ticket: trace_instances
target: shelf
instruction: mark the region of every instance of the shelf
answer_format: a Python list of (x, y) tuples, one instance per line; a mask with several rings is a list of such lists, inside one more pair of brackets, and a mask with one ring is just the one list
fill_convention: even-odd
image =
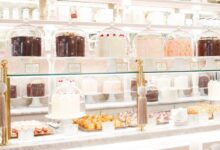
[[(65, 76), (89, 76), (106, 75), (134, 75), (138, 73), (137, 71), (132, 71), (130, 72), (95, 72), (89, 73), (91, 72), (75, 73), (66, 73), (50, 74), (9, 74), (8, 77), (39, 77), (48, 77)], [(167, 71), (144, 71), (145, 74), (156, 74), (173, 73), (193, 73), (210, 72), (219, 72), (220, 70), (218, 69), (215, 69), (211, 70), (183, 70)]]
[[(86, 110), (90, 111), (94, 110), (111, 109), (117, 109), (124, 108), (135, 107), (136, 105), (136, 101), (122, 101), (120, 102), (108, 102), (102, 103), (86, 104)], [(11, 109), (11, 113), (13, 116), (26, 115), (46, 114), (48, 113), (48, 107), (24, 107), (22, 108), (13, 108)], [(198, 97), (190, 97), (180, 98), (176, 101), (168, 102), (149, 102), (148, 104), (149, 108), (151, 106), (170, 105), (181, 104), (187, 103), (191, 103), (204, 101), (208, 100), (208, 97), (206, 96), (200, 96)]]
[[(90, 104), (86, 104), (86, 109), (89, 110), (95, 110), (106, 109), (110, 109), (123, 108), (132, 107), (136, 106), (136, 101), (125, 101), (121, 102), (108, 102), (102, 103)], [(171, 105), (184, 103), (188, 103), (199, 102), (208, 100), (208, 97), (206, 96), (201, 96), (197, 97), (190, 97), (180, 98), (176, 101), (166, 102), (148, 102), (147, 106), (152, 106), (167, 105)]]
[(40, 114), (44, 114), (48, 113), (48, 107), (23, 107), (21, 108), (13, 108), (11, 109), (11, 113), (13, 116), (24, 115), (33, 115)]
[[(202, 30), (205, 28), (201, 26), (188, 26), (182, 25), (184, 26), (166, 25), (151, 25), (151, 28), (156, 29), (168, 30), (172, 30), (176, 29), (180, 27), (185, 30)], [(102, 29), (106, 27), (110, 26), (111, 23), (107, 23), (89, 22), (75, 22), (71, 24), (83, 27), (85, 29)], [(34, 24), (40, 26), (50, 25), (53, 26), (64, 26), (70, 24), (66, 21), (43, 21), (35, 20), (31, 20), (27, 23)], [(136, 24), (118, 23), (113, 24), (117, 27), (124, 28), (130, 28), (136, 30), (142, 30), (146, 28), (146, 24)], [(16, 20), (0, 19), (0, 27), (6, 26), (8, 27), (13, 26), (24, 23), (23, 20)], [(220, 27), (212, 27), (213, 30), (220, 30)], [(220, 5), (219, 8), (220, 10)]]
[[(202, 2), (204, 3), (198, 2), (192, 2), (172, 0), (132, 0), (130, 4), (130, 6), (138, 6), (153, 7), (170, 8), (190, 9), (196, 8), (196, 9), (208, 11), (219, 11), (220, 5), (215, 3), (210, 3)], [(76, 2), (93, 3), (97, 3), (112, 4), (116, 4), (120, 5), (122, 4), (122, 0), (110, 0), (112, 1), (106, 0), (60, 0), (58, 1), (67, 2)]]

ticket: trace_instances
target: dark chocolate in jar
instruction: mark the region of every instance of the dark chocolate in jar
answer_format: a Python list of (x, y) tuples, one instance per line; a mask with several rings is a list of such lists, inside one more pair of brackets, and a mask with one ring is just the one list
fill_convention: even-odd
[(11, 38), (12, 50), (12, 56), (41, 56), (41, 38), (37, 37), (20, 36), (15, 37)]
[(85, 56), (85, 38), (81, 36), (76, 36), (73, 34), (68, 34), (70, 35), (66, 35), (58, 36), (56, 38), (56, 55), (59, 57), (63, 57), (80, 56)]
[(15, 85), (11, 85), (10, 88), (10, 97), (13, 98), (17, 98), (17, 87)]
[(146, 95), (148, 103), (149, 102), (154, 102), (158, 101), (158, 98), (159, 94), (158, 90), (148, 90)]
[(212, 39), (200, 39), (198, 42), (198, 56), (220, 56), (220, 40)]

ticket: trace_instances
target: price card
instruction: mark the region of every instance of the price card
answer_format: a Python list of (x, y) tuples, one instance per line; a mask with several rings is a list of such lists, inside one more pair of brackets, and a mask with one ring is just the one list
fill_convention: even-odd
[(114, 131), (115, 129), (114, 123), (112, 122), (103, 122), (102, 125), (102, 131), (104, 132), (108, 132), (106, 133)]
[(25, 73), (39, 73), (40, 69), (40, 64), (36, 63), (26, 63), (25, 66)]
[(215, 63), (216, 69), (220, 69), (220, 61), (216, 61)]
[(157, 71), (167, 71), (167, 63), (165, 62), (158, 62), (156, 63)]
[(190, 66), (191, 70), (198, 70), (199, 68), (199, 66), (197, 62), (192, 62)]
[(124, 62), (120, 63), (117, 63), (117, 72), (127, 72), (128, 70), (128, 63), (122, 63)]
[(69, 63), (68, 66), (68, 72), (71, 73), (81, 73), (81, 64), (79, 63)]

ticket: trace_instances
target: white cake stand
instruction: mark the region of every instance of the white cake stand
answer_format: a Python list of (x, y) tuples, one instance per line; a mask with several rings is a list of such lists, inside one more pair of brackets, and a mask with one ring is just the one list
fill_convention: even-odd
[(49, 97), (46, 95), (45, 96), (35, 97), (23, 96), (23, 98), (30, 99), (32, 99), (32, 103), (28, 106), (33, 107), (42, 107), (43, 106), (40, 101), (40, 99)]
[(13, 101), (17, 101), (17, 100), (21, 99), (21, 97), (17, 97), (15, 98), (10, 98), (11, 102), (11, 108), (15, 108), (12, 103)]
[[(71, 116), (57, 116), (49, 114), (45, 116), (46, 118), (60, 121), (60, 127), (59, 132), (65, 135), (66, 136), (72, 136), (74, 134), (74, 130), (73, 119), (77, 119), (82, 117), (86, 115), (84, 112), (80, 112), (82, 113), (77, 113)], [(78, 130), (78, 125), (77, 128)]]

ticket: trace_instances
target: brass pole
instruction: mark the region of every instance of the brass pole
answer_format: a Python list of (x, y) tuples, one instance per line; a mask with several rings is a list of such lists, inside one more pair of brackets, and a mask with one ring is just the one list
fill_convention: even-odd
[[(144, 74), (143, 65), (143, 61), (142, 59), (138, 59), (136, 60), (138, 73), (137, 74), (137, 88), (141, 86), (145, 86), (146, 83)], [(144, 131), (145, 124), (138, 124), (138, 129), (139, 127), (140, 131)], [(139, 95), (137, 90), (137, 102), (136, 100), (137, 104), (137, 110), (139, 109), (138, 107), (138, 103)], [(146, 106), (147, 108), (147, 105)]]
[(3, 81), (6, 85), (7, 87), (7, 91), (4, 93), (5, 97), (5, 124), (6, 124), (4, 129), (2, 131), (3, 137), (2, 142), (3, 140), (3, 145), (7, 145), (8, 143), (9, 138), (10, 139), (11, 123), (10, 106), (10, 81), (8, 77), (8, 69), (7, 64), (8, 66), (8, 61), (6, 60), (2, 60), (1, 63), (2, 69), (2, 73)]

